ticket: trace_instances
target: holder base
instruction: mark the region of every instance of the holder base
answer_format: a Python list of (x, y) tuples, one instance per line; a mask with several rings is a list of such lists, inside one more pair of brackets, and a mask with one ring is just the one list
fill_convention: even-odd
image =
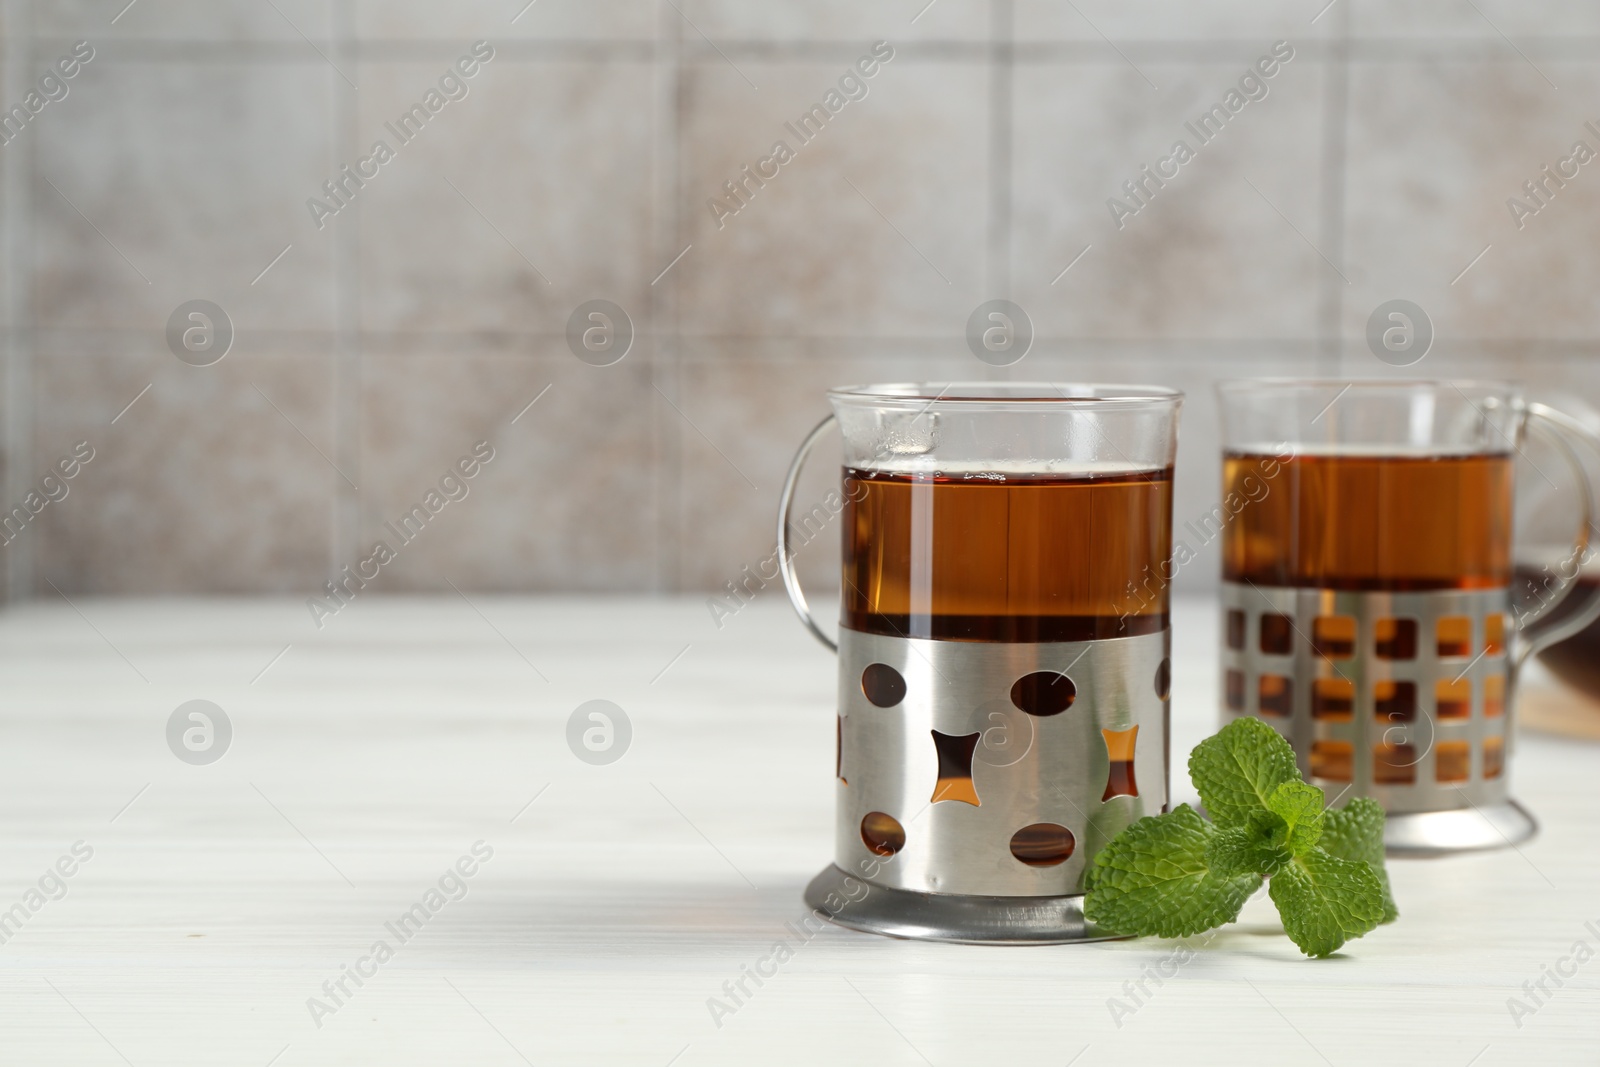
[(1407, 814), (1392, 814), (1387, 817), (1384, 834), (1386, 851), (1390, 856), (1437, 856), (1461, 852), (1514, 847), (1537, 834), (1537, 821), (1516, 802), (1510, 800), (1496, 804), (1482, 805), (1475, 808)]
[[(1082, 916), (1082, 896), (1013, 897), (923, 893), (875, 885), (830, 864), (811, 881), (804, 893), (804, 901), (822, 917), (849, 929), (899, 938), (970, 944), (1049, 944), (1111, 940), (1121, 936), (1102, 932)], [(829, 898), (847, 902), (841, 907), (831, 907)]]

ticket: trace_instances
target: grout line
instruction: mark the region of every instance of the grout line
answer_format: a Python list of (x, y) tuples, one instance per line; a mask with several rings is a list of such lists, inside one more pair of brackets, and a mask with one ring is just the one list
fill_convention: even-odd
[[(491, 356), (513, 355), (534, 365), (549, 368), (568, 366), (572, 357), (564, 348), (565, 334), (527, 330), (482, 331), (460, 330), (401, 332), (369, 331), (358, 335), (362, 346), (449, 362), (467, 348)], [(1207, 335), (1186, 333), (1147, 337), (1039, 332), (1034, 345), (1079, 346), (1092, 351), (1117, 350), (1180, 359), (1200, 349), (1267, 359), (1289, 348), (1316, 348), (1316, 338), (1302, 335)], [(708, 347), (766, 342), (786, 347), (793, 353), (773, 357), (786, 360), (838, 355), (842, 344), (885, 356), (912, 358), (927, 355), (928, 335), (910, 333), (874, 334), (862, 332), (783, 333), (722, 332), (691, 334), (692, 341)], [(1480, 358), (1530, 358), (1553, 361), (1590, 361), (1600, 354), (1600, 337), (1559, 338), (1509, 335), (1452, 338), (1454, 352)], [(272, 356), (296, 356), (333, 343), (340, 336), (336, 330), (280, 331), (251, 331), (251, 337)], [(49, 328), (34, 331), (53, 346), (81, 345), (88, 342), (128, 342), (149, 338), (148, 330)], [(687, 354), (684, 361), (717, 366), (731, 358), (703, 349)], [(559, 352), (526, 351), (552, 342)], [(636, 335), (641, 342), (651, 336), (641, 329)]]
[(753, 91), (759, 92), (759, 87), (741, 70), (737, 66), (722, 48), (709, 36), (699, 29), (678, 6), (675, 0), (666, 0), (667, 4), (673, 8), (685, 22), (689, 24), (711, 49), (749, 85)]
[[(275, 0), (265, 0), (302, 39), (311, 48), (345, 81), (355, 90), (359, 88), (357, 84), (344, 74), (343, 70), (306, 35), (295, 24), (278, 6)], [(344, 42), (341, 34), (335, 33), (335, 47)]]
[[(676, 10), (660, 4), (652, 50), (652, 71), (657, 101), (653, 111), (654, 205), (653, 261), (658, 262), (693, 244), (691, 228), (683, 210), (683, 157), (681, 134), (688, 102), (683, 76), (684, 25)], [(658, 592), (676, 593), (683, 588), (683, 535), (687, 506), (683, 468), (684, 429), (681, 423), (652, 399), (648, 406), (654, 446), (656, 557), (654, 561), (654, 585)], [(677, 395), (681, 387), (681, 324), (678, 316), (681, 275), (658, 276), (645, 291), (655, 338), (650, 350), (650, 390), (665, 395)]]
[[(4, 361), (5, 466), (2, 473), (7, 500), (20, 500), (31, 487), (34, 458), (33, 424), (34, 360), (36, 344), (33, 299), (34, 190), (36, 185), (35, 137), (27, 136), (6, 147), (0, 158), (0, 250), (5, 260), (0, 274), (9, 335), (0, 356)], [(0, 42), (0, 85), (6, 101), (19, 100), (28, 89), (35, 43), (32, 14), (35, 4), (9, 4), (6, 9), (8, 34)], [(15, 602), (33, 594), (36, 581), (33, 572), (35, 538), (24, 538), (10, 546), (4, 565), (4, 599)]]
[(1115, 43), (1092, 22), (1069, 0), (1064, 0), (1068, 7), (1071, 7), (1081, 20), (1088, 25), (1102, 40), (1109, 47), (1150, 86), (1152, 90), (1159, 91), (1159, 87), (1138, 67), (1122, 48)]
[[(1523, 38), (1511, 53), (1500, 38), (1487, 36), (1449, 40), (1409, 37), (1375, 37), (1296, 41), (1296, 64), (1341, 64), (1339, 49), (1343, 44), (1348, 61), (1371, 63), (1477, 62), (1499, 66), (1524, 65), (1532, 57), (1552, 62), (1584, 62), (1600, 45), (1600, 34)], [(1125, 66), (1124, 55), (1148, 63), (1209, 64), (1247, 62), (1261, 50), (1255, 38), (1122, 38), (1115, 42), (1122, 55), (1107, 51), (1105, 40), (1081, 39), (1015, 41), (1016, 60), (1023, 64), (1098, 67)], [(303, 41), (178, 40), (132, 39), (117, 41), (115, 51), (95, 60), (96, 65), (256, 63), (288, 67), (327, 66), (322, 56), (305, 50)], [(655, 40), (631, 38), (527, 38), (496, 43), (496, 64), (653, 64), (658, 49)], [(690, 66), (727, 66), (724, 56), (756, 62), (847, 62), (861, 51), (856, 40), (717, 39), (716, 45), (688, 42), (679, 61)], [(345, 58), (355, 63), (400, 63), (448, 61), (457, 49), (436, 39), (373, 39), (350, 41)], [(896, 63), (987, 64), (992, 56), (992, 41), (982, 39), (924, 38), (897, 44)], [(40, 37), (37, 42), (41, 54), (70, 48), (76, 37)]]
[[(1319, 242), (1334, 263), (1343, 263), (1345, 248), (1345, 208), (1350, 66), (1348, 44), (1349, 4), (1336, 7), (1330, 14), (1329, 27), (1334, 39), (1330, 46), (1330, 62), (1322, 67), (1322, 123), (1319, 168), (1321, 183), (1318, 228)], [(1341, 283), (1320, 271), (1316, 332), (1318, 343), (1315, 372), (1325, 376), (1337, 376), (1342, 360), (1343, 315), (1348, 281)]]
[[(332, 253), (336, 310), (336, 329), (331, 370), (333, 438), (332, 451), (341, 471), (350, 471), (358, 480), (362, 475), (362, 395), (364, 352), (361, 307), (361, 268), (363, 201), (358, 199), (347, 205), (349, 218), (334, 229)], [(339, 567), (357, 557), (364, 501), (354, 483), (334, 482), (328, 533), (328, 577), (336, 581)], [(331, 121), (330, 138), (336, 159), (352, 159), (359, 155), (359, 109), (357, 91), (342, 77), (328, 79)], [(354, 0), (335, 0), (331, 14), (334, 39), (331, 46), (341, 63), (359, 71)]]
[(991, 46), (989, 88), (988, 234), (985, 268), (986, 298), (1011, 298), (1014, 123), (1014, 0), (991, 0), (990, 23)]
[[(1317, 335), (1164, 336), (1140, 338), (1053, 332), (1037, 332), (1028, 358), (1074, 359), (1115, 355), (1147, 360), (1184, 362), (1192, 358), (1238, 359), (1262, 363), (1260, 374), (1283, 373), (1270, 368), (1282, 358), (1313, 364), (1324, 344)], [(875, 335), (860, 333), (771, 334), (742, 333), (689, 334), (689, 347), (676, 361), (684, 368), (708, 369), (732, 367), (753, 344), (770, 346), (773, 365), (810, 366), (818, 359), (879, 357), (913, 366), (927, 355), (928, 337), (907, 334)], [(510, 331), (493, 335), (464, 331), (393, 334), (377, 331), (354, 339), (361, 349), (443, 364), (467, 351), (496, 358), (514, 354), (550, 374), (569, 366), (573, 357), (565, 351), (564, 334)], [(1535, 367), (1582, 371), (1600, 357), (1600, 338), (1550, 338), (1511, 336), (1461, 338), (1452, 344), (1458, 358), (1488, 361), (1519, 361)], [(36, 331), (40, 345), (50, 349), (123, 338), (123, 331), (51, 329)], [(285, 336), (271, 355), (296, 355), (318, 344), (324, 354), (341, 338), (333, 330)], [(648, 343), (663, 340), (640, 329), (628, 362), (639, 366)], [(21, 497), (30, 487), (26, 470), (19, 472)], [(1352, 376), (1348, 370), (1323, 376), (1343, 381)], [(261, 334), (251, 334), (258, 347), (266, 347)], [(549, 347), (550, 351), (528, 353), (528, 348)], [(365, 362), (382, 371), (382, 360)], [(22, 547), (20, 539), (6, 551), (14, 552)], [(957, 351), (950, 360), (970, 359)], [(638, 383), (648, 392), (649, 378)]]

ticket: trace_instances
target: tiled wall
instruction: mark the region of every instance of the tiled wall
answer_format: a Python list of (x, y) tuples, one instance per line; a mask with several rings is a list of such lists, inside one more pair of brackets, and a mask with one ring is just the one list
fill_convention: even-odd
[[(383, 591), (711, 590), (771, 552), (774, 500), (792, 448), (825, 410), (824, 387), (845, 381), (996, 377), (1160, 381), (1186, 389), (1177, 518), (1204, 513), (1218, 491), (1215, 378), (1258, 373), (1393, 374), (1365, 349), (1365, 318), (1380, 301), (1405, 296), (1429, 310), (1439, 335), (1423, 374), (1515, 376), (1562, 402), (1599, 401), (1600, 164), (1585, 168), (1519, 231), (1505, 202), (1600, 123), (1600, 8), (1551, 0), (1320, 1), (904, 0), (535, 0), (0, 0), (0, 96), (8, 110), (74, 41), (89, 40), (95, 56), (0, 154), (3, 202), (4, 478), (8, 509), (80, 440), (96, 457), (2, 552), (11, 595), (305, 592), (360, 558), (481, 439), (495, 457), (381, 573)], [(1231, 123), (1119, 230), (1105, 203), (1281, 39), (1294, 55)], [(1029, 310), (1039, 337), (1023, 363), (996, 371), (968, 353), (962, 328), (978, 302), (1004, 295)], [(579, 362), (564, 337), (569, 313), (596, 297), (625, 307), (638, 335), (626, 359), (605, 368)], [(237, 327), (232, 351), (214, 366), (188, 366), (168, 351), (167, 316), (197, 297), (217, 302)], [(495, 54), (408, 144), (385, 130), (480, 38)], [(785, 130), (881, 39), (894, 55), (810, 144)], [(396, 155), (320, 230), (306, 201), (382, 137)], [(796, 154), (737, 214), (717, 220), (706, 201), (782, 138)], [(829, 545), (807, 550), (810, 580), (826, 585)], [(1194, 586), (1214, 579), (1214, 559), (1179, 575)], [(822, 463), (804, 492), (819, 496), (832, 472)]]

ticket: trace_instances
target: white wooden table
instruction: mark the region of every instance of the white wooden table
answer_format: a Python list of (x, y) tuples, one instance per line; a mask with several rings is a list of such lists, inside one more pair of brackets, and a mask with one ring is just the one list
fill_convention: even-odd
[[(1305, 961), (1283, 936), (1265, 899), (1182, 967), (1118, 1022), (1107, 1005), (1175, 949), (1157, 940), (1039, 948), (945, 946), (888, 940), (829, 927), (717, 1026), (706, 1007), (803, 914), (800, 888), (831, 856), (833, 664), (770, 594), (717, 629), (699, 600), (587, 599), (360, 600), (317, 631), (299, 601), (58, 601), (25, 605), (0, 616), (0, 911), (23, 905), (0, 951), (0, 1062), (7, 1065), (642, 1064), (1228, 1064), (1551, 1064), (1600, 1062), (1600, 962), (1587, 962), (1518, 1027), (1506, 1003), (1583, 941), (1600, 951), (1600, 746), (1525, 735), (1513, 767), (1517, 794), (1543, 820), (1544, 832), (1523, 850), (1390, 864), (1403, 917), (1327, 961)], [(1213, 607), (1192, 602), (1176, 612), (1174, 745), (1182, 755), (1214, 727)], [(623, 707), (634, 726), (630, 751), (606, 767), (580, 763), (565, 743), (566, 719), (582, 701), (605, 698)], [(168, 716), (192, 698), (222, 706), (235, 731), (227, 755), (207, 766), (180, 762), (165, 741)], [(481, 840), (494, 853), (404, 943), (387, 929)], [(58, 882), (45, 874), (80, 841), (94, 854)], [(335, 1002), (323, 991), (358, 964), (368, 975)], [(381, 966), (369, 953), (380, 938), (394, 949)], [(333, 1008), (312, 1019), (309, 997)]]

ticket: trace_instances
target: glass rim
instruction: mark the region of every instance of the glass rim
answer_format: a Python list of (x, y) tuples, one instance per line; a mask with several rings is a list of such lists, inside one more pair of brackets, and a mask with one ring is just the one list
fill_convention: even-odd
[(1404, 391), (1421, 389), (1470, 391), (1480, 394), (1490, 393), (1518, 397), (1523, 389), (1519, 382), (1508, 380), (1476, 379), (1372, 378), (1298, 377), (1278, 376), (1221, 379), (1214, 384), (1218, 393), (1235, 393), (1253, 391), (1287, 391), (1299, 388), (1342, 388)]
[(912, 410), (968, 409), (978, 407), (1015, 407), (1023, 411), (1057, 407), (1076, 409), (1103, 407), (1112, 408), (1177, 406), (1184, 398), (1183, 391), (1163, 386), (1127, 384), (1122, 383), (953, 381), (949, 382), (898, 382), (846, 385), (828, 389), (829, 400)]
[[(1296, 452), (1334, 457), (1508, 455), (1516, 451), (1515, 439), (1529, 408), (1520, 383), (1507, 380), (1471, 379), (1285, 377), (1227, 378), (1214, 383), (1222, 414), (1222, 442), (1224, 454), (1248, 454), (1272, 449), (1277, 443), (1260, 438), (1280, 433)], [(1426, 403), (1430, 414), (1437, 407), (1465, 414), (1468, 408), (1498, 433), (1500, 439), (1460, 439), (1460, 432), (1445, 432), (1435, 440), (1431, 430), (1422, 430), (1424, 440), (1419, 440), (1408, 422), (1402, 432), (1394, 418), (1420, 401)], [(1313, 425), (1348, 393), (1352, 398), (1319, 428), (1298, 423), (1291, 428), (1272, 421), (1283, 414), (1304, 413), (1319, 405), (1322, 410), (1310, 420)], [(1362, 419), (1364, 413), (1380, 421), (1388, 418), (1391, 428), (1382, 430)]]

